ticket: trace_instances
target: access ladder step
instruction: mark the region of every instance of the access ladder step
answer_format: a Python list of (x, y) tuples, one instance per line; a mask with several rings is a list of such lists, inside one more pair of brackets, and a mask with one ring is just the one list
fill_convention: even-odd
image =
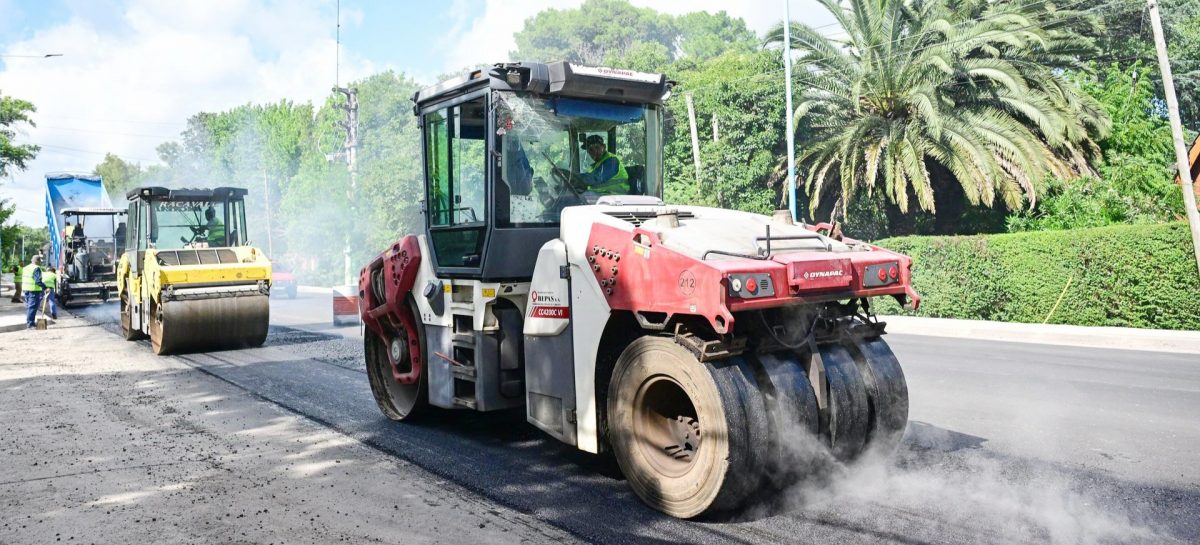
[(470, 409), (477, 409), (477, 404), (474, 399), (463, 398), (459, 397), (455, 397), (453, 400), (453, 404), (456, 406), (462, 407)]
[(474, 367), (470, 367), (455, 365), (450, 366), (454, 378), (474, 382), (476, 379), (476, 370)]

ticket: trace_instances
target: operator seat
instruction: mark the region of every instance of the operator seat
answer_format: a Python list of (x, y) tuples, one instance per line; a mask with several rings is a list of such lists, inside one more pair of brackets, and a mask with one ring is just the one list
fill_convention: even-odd
[(645, 167), (640, 165), (631, 165), (625, 168), (628, 176), (629, 186), (629, 195), (645, 195), (644, 178)]

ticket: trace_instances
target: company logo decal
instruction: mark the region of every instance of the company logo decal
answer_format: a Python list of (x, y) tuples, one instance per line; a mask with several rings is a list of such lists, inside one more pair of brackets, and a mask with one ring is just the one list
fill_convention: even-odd
[(531, 302), (538, 304), (540, 303), (556, 305), (562, 305), (562, 300), (554, 293), (548, 293), (536, 291), (532, 291), (530, 296)]
[(843, 276), (844, 271), (840, 270), (829, 270), (825, 271), (805, 271), (803, 274), (803, 279), (835, 278)]
[(569, 307), (565, 305), (560, 297), (557, 294), (535, 291), (530, 292), (530, 302), (532, 306), (530, 313), (530, 318), (565, 319), (569, 319)]

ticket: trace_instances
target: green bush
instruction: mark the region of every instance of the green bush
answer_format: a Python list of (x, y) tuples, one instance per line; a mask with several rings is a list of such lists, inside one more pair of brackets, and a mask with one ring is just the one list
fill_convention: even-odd
[[(881, 240), (875, 244), (913, 257), (914, 285), (923, 298), (920, 310), (912, 314), (923, 316), (1040, 323), (1049, 316), (1049, 323), (1081, 325), (1200, 330), (1200, 281), (1186, 224), (1173, 224), (1112, 226), (1088, 229), (958, 237), (903, 237)], [(886, 314), (903, 312), (894, 302), (886, 301), (879, 310)]]

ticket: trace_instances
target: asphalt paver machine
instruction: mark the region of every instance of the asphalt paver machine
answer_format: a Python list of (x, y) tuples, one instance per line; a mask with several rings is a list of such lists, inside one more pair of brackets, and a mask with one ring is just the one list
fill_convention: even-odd
[[(424, 230), (401, 237), (360, 271), (359, 289), (368, 378), (380, 410), (395, 421), (416, 418), (433, 407), (481, 411), (524, 407), (528, 421), (561, 441), (592, 453), (611, 452), (637, 495), (652, 507), (679, 518), (736, 511), (822, 466), (815, 452), (831, 460), (853, 461), (871, 448), (887, 452), (898, 443), (907, 423), (908, 397), (903, 373), (870, 309), (871, 298), (890, 297), (911, 308), (920, 302), (910, 283), (910, 258), (878, 247), (828, 233), (831, 226), (794, 223), (786, 212), (772, 216), (663, 202), (663, 105), (672, 87), (663, 75), (559, 63), (502, 63), (417, 92), (413, 103), (422, 130), (425, 183)], [(623, 162), (626, 181), (596, 194), (589, 148), (601, 143)]]
[(116, 293), (116, 270), (118, 261), (124, 249), (125, 210), (110, 208), (68, 208), (61, 211), (62, 218), (74, 226), (71, 233), (59, 245), (61, 254), (56, 261), (59, 265), (59, 280), (56, 287), (58, 300), (64, 306), (89, 299), (107, 302), (110, 296)]
[(120, 299), (122, 329), (127, 340), (149, 337), (155, 353), (164, 354), (186, 350), (207, 350), (261, 346), (268, 332), (271, 265), (265, 253), (247, 243), (244, 199), (248, 192), (244, 188), (222, 187), (210, 189), (169, 189), (161, 187), (140, 187), (128, 191), (128, 221), (126, 250), (118, 265), (118, 294)]

